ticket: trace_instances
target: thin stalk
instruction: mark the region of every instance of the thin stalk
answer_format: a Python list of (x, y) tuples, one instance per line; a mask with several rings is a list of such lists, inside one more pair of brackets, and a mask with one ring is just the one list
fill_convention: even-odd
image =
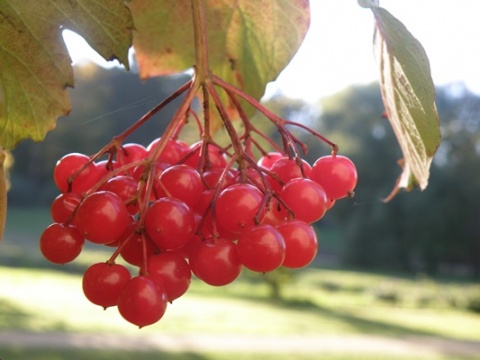
[(0, 241), (3, 237), (5, 227), (7, 210), (7, 194), (6, 177), (4, 165), (6, 159), (6, 155), (1, 145), (0, 148)]
[(208, 52), (207, 36), (205, 18), (205, 0), (191, 0), (192, 15), (194, 35), (195, 59), (195, 74), (199, 82), (203, 84), (210, 76)]
[[(224, 89), (225, 91), (233, 93), (245, 100), (259, 111), (266, 117), (272, 121), (279, 129), (284, 127), (287, 124), (292, 124), (292, 122), (289, 122), (275, 114), (262, 105), (255, 99), (241, 90), (232, 85), (218, 77), (219, 76), (212, 75), (212, 79), (214, 84)], [(334, 143), (320, 134), (317, 133), (314, 135), (327, 144), (332, 148), (332, 153), (336, 154), (338, 150), (338, 146)]]

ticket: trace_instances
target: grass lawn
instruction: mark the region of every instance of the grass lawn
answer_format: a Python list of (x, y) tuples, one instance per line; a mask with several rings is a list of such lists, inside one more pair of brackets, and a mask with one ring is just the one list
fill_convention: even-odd
[[(57, 331), (82, 332), (104, 332), (138, 335), (155, 333), (250, 334), (288, 335), (293, 334), (377, 334), (397, 336), (414, 334), (436, 336), (466, 340), (480, 340), (480, 315), (455, 308), (445, 306), (440, 303), (425, 307), (414, 306), (408, 302), (404, 304), (391, 303), (376, 299), (371, 293), (384, 281), (396, 281), (412, 294), (420, 285), (406, 280), (390, 279), (383, 276), (333, 270), (312, 269), (299, 274), (295, 281), (284, 286), (285, 301), (273, 301), (268, 296), (268, 287), (265, 282), (253, 281), (254, 275), (247, 274), (234, 284), (225, 287), (215, 288), (194, 280), (188, 293), (170, 305), (165, 316), (159, 323), (140, 330), (123, 320), (114, 307), (104, 310), (88, 302), (82, 294), (80, 275), (45, 269), (0, 268), (0, 330)], [(356, 279), (355, 283), (364, 286), (363, 290), (352, 291), (347, 285), (342, 285), (342, 279)], [(329, 283), (336, 282), (341, 288), (333, 291), (329, 288), (322, 287), (322, 279), (328, 279)]]
[(324, 354), (300, 354), (296, 353), (282, 354), (273, 354), (243, 353), (187, 353), (153, 352), (105, 351), (88, 350), (76, 351), (67, 350), (21, 349), (0, 349), (0, 356), (10, 360), (22, 359), (35, 360), (109, 360), (113, 359), (118, 360), (150, 360), (154, 359), (171, 360), (223, 360), (227, 359), (244, 360), (322, 360), (414, 360), (475, 360), (479, 357), (451, 357), (439, 355), (413, 357), (409, 357), (393, 355), (377, 354), (373, 353), (367, 354), (352, 355), (351, 353), (339, 354), (328, 353)]
[[(110, 254), (95, 247), (87, 248), (72, 266), (51, 266), (41, 258), (35, 233), (48, 224), (48, 214), (33, 210), (30, 217), (23, 212), (10, 213), (11, 226), (7, 230), (7, 236), (0, 248), (0, 334), (7, 331), (126, 334), (133, 337), (185, 334), (276, 336), (305, 335), (339, 335), (366, 334), (396, 337), (416, 335), (470, 341), (480, 341), (480, 314), (466, 310), (468, 298), (480, 299), (479, 285), (474, 283), (437, 281), (424, 277), (412, 278), (343, 270), (311, 268), (290, 274), (279, 273), (286, 281), (282, 288), (283, 300), (274, 300), (269, 296), (270, 288), (263, 275), (245, 272), (234, 284), (223, 287), (212, 287), (194, 280), (188, 293), (169, 306), (164, 317), (159, 323), (140, 330), (123, 320), (115, 308), (104, 310), (87, 302), (82, 293), (80, 271), (89, 264), (105, 260)], [(0, 359), (8, 360), (15, 359), (48, 360), (65, 359), (133, 359), (140, 360), (153, 358), (170, 359), (254, 359), (276, 360), (299, 359), (303, 360), (318, 359), (319, 354), (249, 354), (248, 349), (241, 353), (161, 353), (120, 351), (41, 349), (0, 347)], [(385, 354), (335, 354), (321, 354), (321, 359), (385, 359)], [(422, 356), (417, 359), (470, 359), (437, 354), (429, 357)], [(388, 359), (406, 359), (388, 354)]]

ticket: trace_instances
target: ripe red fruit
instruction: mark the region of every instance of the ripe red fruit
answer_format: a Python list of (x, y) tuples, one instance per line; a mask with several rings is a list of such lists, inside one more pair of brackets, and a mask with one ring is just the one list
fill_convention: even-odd
[(98, 191), (86, 197), (79, 207), (76, 214), (76, 223), (80, 231), (84, 237), (94, 243), (101, 244), (111, 243), (121, 236), (131, 222), (129, 213), (121, 198), (117, 195), (111, 192), (105, 191)]
[(175, 252), (165, 252), (150, 256), (147, 258), (147, 264), (148, 274), (162, 285), (166, 293), (168, 301), (171, 302), (184, 294), (190, 286), (191, 280), (191, 271), (189, 265), (183, 257)]
[(147, 234), (161, 250), (175, 250), (185, 245), (193, 234), (195, 223), (193, 213), (190, 209), (184, 202), (177, 199), (164, 197), (154, 202), (147, 211), (145, 218), (145, 229)]
[(226, 285), (234, 281), (240, 274), (243, 267), (237, 252), (236, 245), (233, 241), (223, 239), (219, 239), (215, 241), (205, 241), (199, 244), (189, 258), (192, 270), (198, 278), (210, 285), (217, 286), (221, 286)]
[(314, 164), (310, 175), (310, 179), (320, 184), (324, 189), (329, 199), (335, 200), (349, 196), (356, 186), (357, 180), (357, 172), (354, 163), (347, 157), (339, 155), (334, 155), (332, 156), (325, 156), (318, 159)]
[(295, 218), (310, 223), (317, 221), (323, 217), (328, 207), (328, 201), (324, 189), (317, 183), (305, 178), (295, 178), (286, 183), (280, 193), (280, 197), (295, 215)]
[(220, 168), (213, 168), (204, 172), (202, 176), (203, 181), (208, 189), (215, 189), (218, 185), (222, 189), (227, 187), (236, 183), (237, 179), (237, 174), (230, 170), (226, 174), (221, 184), (219, 184), (220, 178), (223, 173), (224, 169)]
[(120, 166), (134, 162), (145, 158), (148, 154), (148, 152), (144, 146), (136, 143), (128, 143), (123, 145), (118, 151), (117, 154), (117, 162)]
[(130, 280), (131, 276), (127, 268), (119, 264), (110, 264), (103, 262), (105, 263), (96, 263), (87, 268), (82, 279), (82, 286), (84, 293), (88, 300), (94, 304), (101, 306), (105, 308), (117, 305), (119, 295), (124, 285)]
[(198, 202), (205, 187), (198, 171), (191, 167), (190, 166), (181, 164), (172, 166), (163, 171), (155, 185), (156, 194), (158, 197), (167, 196), (173, 197), (183, 201), (190, 207), (192, 207)]
[[(218, 147), (210, 144), (207, 151), (208, 152), (209, 168), (220, 168), (222, 169), (226, 167), (227, 163), (225, 157), (222, 153)], [(193, 153), (186, 159), (185, 164), (186, 164), (196, 169), (198, 168), (200, 162), (201, 148), (201, 141), (195, 143), (191, 145), (189, 151)]]
[(265, 168), (270, 169), (276, 161), (284, 157), (283, 153), (277, 152), (270, 152), (260, 158), (257, 162), (257, 165)]
[[(87, 164), (90, 160), (88, 156), (78, 153), (72, 153), (64, 156), (56, 163), (53, 176), (56, 185), (62, 193), (63, 192), (72, 191), (80, 194), (90, 189), (95, 184), (98, 179), (97, 169), (94, 163)], [(74, 178), (70, 190), (69, 187), (68, 179), (83, 168), (85, 166), (87, 167)]]
[(127, 321), (140, 327), (142, 327), (153, 324), (162, 318), (167, 308), (167, 299), (166, 292), (158, 282), (149, 276), (141, 275), (131, 279), (125, 284), (120, 293), (118, 299), (117, 306), (120, 313)]
[[(295, 160), (287, 157), (283, 157), (275, 162), (272, 166), (270, 170), (278, 176), (281, 181), (285, 184), (290, 180), (295, 178), (299, 178), (308, 177), (311, 171), (311, 166), (306, 161), (302, 159), (301, 161), (303, 169), (303, 175), (302, 170), (298, 165)], [(272, 187), (275, 191), (280, 192), (282, 185), (275, 179), (271, 177), (268, 177), (269, 182)]]
[(59, 223), (64, 223), (72, 214), (75, 209), (79, 204), (81, 200), (81, 195), (73, 192), (59, 194), (52, 203), (50, 209), (50, 213), (52, 218), (54, 222)]
[(318, 248), (318, 243), (316, 234), (313, 228), (305, 222), (298, 220), (293, 220), (277, 226), (277, 229), (282, 235), (285, 241), (286, 249), (285, 258), (282, 264), (284, 267), (291, 268), (301, 268), (306, 266), (312, 262), (316, 255)]
[(285, 208), (281, 205), (277, 199), (271, 198), (269, 203), (262, 218), (261, 224), (266, 224), (274, 226), (278, 225), (284, 222), (288, 218), (288, 214)]
[(215, 203), (215, 219), (220, 227), (221, 227), (228, 231), (235, 233), (240, 233), (247, 227), (255, 225), (254, 219), (258, 212), (263, 198), (262, 192), (257, 188), (248, 184), (235, 184), (223, 190), (218, 197)]
[[(173, 165), (178, 163), (183, 157), (185, 157), (189, 150), (189, 146), (184, 142), (180, 140), (175, 140), (169, 139), (166, 144), (163, 150), (157, 159), (158, 162), (168, 163), (169, 165)], [(147, 150), (151, 154), (160, 141), (162, 138), (157, 138), (148, 145)]]
[[(137, 227), (137, 223), (132, 223), (120, 237), (115, 243), (120, 249), (120, 254), (124, 260), (130, 264), (140, 267), (144, 266), (146, 262), (145, 256), (147, 257), (154, 254), (155, 249), (151, 241), (146, 238), (147, 234), (140, 234), (135, 231)], [(112, 244), (106, 244), (110, 246)]]
[(44, 257), (53, 263), (60, 264), (64, 264), (72, 261), (81, 253), (84, 243), (84, 239), (80, 233), (75, 227), (57, 223), (55, 223), (48, 226), (41, 235), (40, 242), (40, 250)]
[(285, 242), (280, 232), (270, 225), (260, 225), (247, 228), (239, 237), (237, 247), (239, 257), (244, 266), (251, 270), (259, 272), (267, 272), (275, 270), (282, 265), (285, 257)]
[(133, 215), (137, 213), (138, 209), (138, 204), (136, 203), (137, 189), (138, 183), (133, 177), (129, 176), (116, 176), (111, 179), (101, 186), (100, 190), (109, 191), (116, 194), (122, 199), (125, 204), (129, 203), (127, 206), (129, 213)]

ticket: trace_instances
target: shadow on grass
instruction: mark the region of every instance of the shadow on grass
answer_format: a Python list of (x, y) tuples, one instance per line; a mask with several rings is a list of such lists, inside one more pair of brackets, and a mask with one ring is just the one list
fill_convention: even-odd
[(129, 360), (133, 359), (138, 360), (149, 360), (153, 359), (172, 360), (205, 360), (209, 358), (200, 354), (187, 352), (183, 353), (179, 352), (164, 352), (142, 351), (122, 351), (75, 349), (42, 349), (26, 348), (6, 347), (0, 349), (0, 359), (9, 360), (19, 359), (38, 360), (83, 360), (87, 359), (98, 360)]
[(225, 295), (218, 292), (214, 292), (210, 294), (201, 291), (202, 296), (223, 297), (227, 299), (233, 296), (237, 298), (250, 302), (255, 306), (254, 304), (260, 304), (279, 308), (285, 311), (298, 313), (304, 315), (308, 313), (312, 315), (312, 321), (315, 321), (313, 316), (318, 315), (319, 318), (330, 319), (346, 324), (352, 329), (352, 333), (391, 336), (397, 337), (402, 336), (422, 336), (439, 337), (438, 333), (414, 328), (389, 322), (387, 317), (384, 321), (366, 319), (340, 307), (338, 309), (324, 306), (310, 299), (292, 298), (271, 298), (253, 288), (249, 293), (244, 292), (238, 293), (237, 292)]
[[(31, 332), (32, 330), (37, 331), (41, 331), (42, 327), (37, 323), (38, 319), (36, 315), (31, 313), (16, 305), (13, 302), (0, 298), (0, 331), (24, 331)], [(61, 321), (53, 324), (49, 322), (48, 331), (66, 331), (67, 327)], [(4, 360), (3, 359), (0, 353), (0, 360)]]
[(17, 330), (25, 330), (29, 329), (31, 325), (30, 318), (30, 314), (22, 309), (16, 306), (12, 303), (4, 299), (0, 299), (0, 328), (12, 329)]

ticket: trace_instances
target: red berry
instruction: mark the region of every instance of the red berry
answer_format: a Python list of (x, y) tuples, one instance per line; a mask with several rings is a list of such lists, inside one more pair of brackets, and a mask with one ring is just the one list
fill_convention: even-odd
[[(54, 171), (54, 179), (55, 183), (62, 193), (63, 192), (72, 191), (80, 194), (88, 190), (97, 182), (98, 178), (97, 170), (95, 164), (93, 163), (88, 164), (90, 160), (88, 156), (78, 153), (72, 153), (66, 155), (59, 160), (56, 165)], [(76, 173), (79, 174), (74, 179), (69, 190), (69, 186), (68, 179)], [(87, 166), (79, 173), (77, 173), (85, 166)]]
[(128, 143), (123, 145), (118, 151), (117, 154), (117, 161), (120, 166), (124, 165), (140, 160), (144, 159), (148, 154), (148, 152), (145, 147), (139, 144), (135, 143)]
[(102, 185), (100, 190), (107, 191), (111, 192), (119, 196), (127, 206), (129, 213), (133, 215), (137, 213), (138, 209), (138, 205), (136, 201), (137, 191), (138, 182), (134, 178), (130, 176), (116, 176), (108, 181)]
[[(189, 146), (182, 141), (169, 139), (161, 153), (157, 159), (158, 162), (168, 163), (169, 165), (173, 165), (178, 163), (183, 157), (185, 157), (189, 150)], [(162, 138), (157, 138), (148, 145), (147, 150), (150, 153), (152, 153)]]
[[(208, 147), (208, 157), (209, 163), (207, 169), (216, 168), (220, 168), (222, 169), (226, 167), (227, 163), (225, 157), (219, 148), (215, 146), (210, 144)], [(190, 151), (192, 153), (184, 163), (196, 169), (197, 169), (200, 163), (201, 147), (201, 142), (197, 142), (190, 146)]]
[(286, 249), (285, 258), (282, 264), (284, 267), (291, 268), (301, 268), (306, 266), (312, 262), (316, 255), (318, 248), (317, 236), (313, 228), (305, 222), (298, 220), (293, 220), (277, 226), (277, 229), (282, 235), (285, 241)]
[(81, 253), (84, 243), (84, 239), (78, 230), (72, 226), (55, 223), (48, 226), (41, 235), (40, 242), (40, 248), (41, 252), (45, 258), (53, 263), (60, 264), (64, 264), (72, 261)]
[(163, 171), (158, 180), (155, 184), (156, 194), (158, 197), (167, 196), (173, 197), (183, 201), (190, 207), (192, 207), (198, 202), (205, 187), (198, 171), (191, 167), (190, 166), (181, 164), (172, 166)]
[(163, 317), (167, 307), (167, 299), (166, 292), (158, 282), (149, 276), (142, 275), (130, 279), (124, 286), (119, 294), (117, 306), (120, 313), (127, 321), (140, 327), (140, 328), (155, 323)]
[(267, 169), (271, 169), (271, 168), (276, 161), (284, 157), (283, 153), (277, 152), (270, 152), (260, 158), (257, 162), (257, 165), (261, 166)]
[(193, 234), (195, 223), (193, 213), (185, 203), (177, 199), (164, 197), (154, 202), (147, 211), (145, 218), (145, 230), (148, 235), (161, 250), (175, 250), (185, 245)]
[[(292, 179), (297, 178), (309, 177), (311, 171), (311, 167), (305, 160), (301, 160), (303, 171), (302, 170), (295, 160), (287, 157), (283, 157), (275, 162), (272, 166), (270, 170), (277, 175), (280, 180), (285, 184), (287, 182)], [(281, 190), (282, 186), (277, 180), (271, 177), (268, 177), (269, 182), (273, 189), (278, 192)]]
[(168, 301), (171, 302), (184, 294), (190, 286), (191, 278), (191, 271), (189, 265), (183, 257), (175, 252), (164, 252), (155, 255), (149, 256), (147, 262), (147, 267), (149, 275), (160, 283), (163, 287), (166, 293)]
[(327, 210), (328, 202), (325, 192), (320, 184), (305, 178), (296, 178), (287, 182), (280, 193), (280, 197), (288, 207), (295, 214), (295, 218), (310, 223), (317, 221), (322, 218)]
[(81, 195), (73, 192), (69, 192), (67, 193), (63, 193), (57, 196), (53, 202), (50, 209), (50, 213), (53, 220), (58, 223), (63, 223), (69, 219), (75, 209), (81, 201)]
[(324, 189), (329, 199), (336, 200), (350, 195), (356, 186), (357, 180), (357, 172), (354, 164), (349, 158), (339, 155), (333, 156), (325, 156), (318, 159), (314, 164), (310, 175), (310, 179), (320, 184)]
[(82, 282), (82, 286), (84, 293), (88, 300), (94, 304), (101, 306), (105, 308), (117, 305), (119, 295), (124, 285), (130, 280), (131, 276), (127, 268), (119, 264), (97, 263), (88, 267), (83, 276)]
[(260, 225), (247, 228), (239, 237), (237, 245), (238, 252), (240, 259), (244, 266), (251, 270), (259, 272), (267, 272), (275, 270), (282, 265), (285, 257), (285, 242), (280, 232), (270, 225)]
[[(147, 258), (155, 253), (155, 249), (153, 245), (150, 240), (146, 238), (147, 234), (142, 234), (135, 231), (137, 227), (137, 223), (132, 223), (115, 243), (120, 249), (120, 254), (124, 260), (130, 264), (140, 267), (142, 267), (146, 264), (146, 260), (145, 255)], [(110, 246), (112, 244), (106, 244)]]
[(111, 192), (105, 191), (99, 191), (87, 196), (79, 206), (76, 215), (76, 223), (80, 231), (84, 237), (94, 243), (101, 244), (111, 243), (121, 236), (131, 222), (129, 213), (121, 198), (117, 195)]
[(224, 189), (217, 198), (215, 205), (215, 218), (220, 227), (222, 227), (226, 230), (235, 233), (239, 233), (247, 227), (255, 225), (254, 219), (258, 212), (263, 199), (263, 193), (257, 188), (248, 184), (235, 184)]
[(205, 241), (198, 245), (195, 252), (193, 252), (190, 258), (190, 265), (195, 275), (203, 281), (210, 285), (217, 286), (221, 286), (226, 285), (234, 281), (240, 274), (242, 269), (242, 265), (237, 252), (236, 245), (233, 241), (223, 239), (219, 239), (211, 242)]

